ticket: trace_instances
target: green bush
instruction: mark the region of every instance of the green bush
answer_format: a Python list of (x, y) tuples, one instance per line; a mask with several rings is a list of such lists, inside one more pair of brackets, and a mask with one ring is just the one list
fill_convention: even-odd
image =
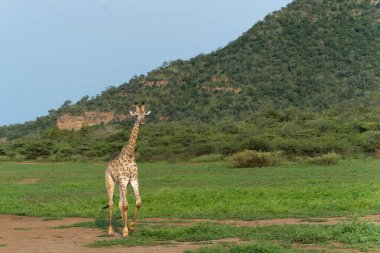
[(25, 151), (24, 151), (26, 159), (30, 160), (32, 159), (36, 159), (40, 157), (47, 157), (51, 154), (51, 150), (52, 144), (47, 142), (36, 142), (34, 143), (28, 143), (25, 148)]
[(212, 143), (198, 143), (194, 145), (189, 147), (187, 150), (190, 154), (197, 156), (206, 155), (211, 154), (217, 150), (216, 145), (215, 145)]
[(280, 152), (260, 152), (249, 150), (244, 150), (246, 151), (239, 152), (231, 156), (230, 159), (235, 166), (240, 168), (247, 167), (259, 167), (272, 166), (277, 165), (281, 163), (280, 154)]
[(370, 131), (379, 131), (380, 129), (380, 123), (376, 122), (365, 122), (360, 125), (360, 130), (361, 132)]
[(251, 150), (262, 151), (269, 151), (271, 150), (271, 146), (268, 140), (262, 137), (261, 137), (253, 136), (255, 137), (250, 137), (245, 140), (244, 140), (242, 145), (243, 147)]
[(5, 148), (0, 147), (0, 156), (5, 156), (6, 154)]
[(285, 154), (289, 156), (299, 156), (314, 157), (333, 152), (344, 153), (349, 153), (349, 151), (356, 148), (346, 140), (339, 140), (336, 136), (332, 135), (326, 135), (321, 137), (315, 137), (300, 139), (286, 139), (278, 138), (273, 141), (275, 149), (284, 151)]
[(367, 139), (368, 147), (370, 150), (374, 150), (376, 148), (380, 147), (380, 131), (369, 131), (365, 133), (366, 139)]
[(330, 165), (337, 164), (341, 161), (342, 157), (341, 155), (334, 153), (336, 152), (333, 152), (322, 155), (313, 157), (308, 157), (304, 159), (305, 162), (310, 164), (323, 165)]

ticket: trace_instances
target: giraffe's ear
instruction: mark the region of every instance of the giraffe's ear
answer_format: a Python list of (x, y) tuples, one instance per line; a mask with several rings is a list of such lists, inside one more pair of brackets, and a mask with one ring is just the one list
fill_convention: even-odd
[(147, 115), (148, 115), (152, 112), (150, 111), (149, 111), (144, 114)]
[(129, 113), (133, 116), (137, 115), (137, 113), (135, 112), (129, 111)]

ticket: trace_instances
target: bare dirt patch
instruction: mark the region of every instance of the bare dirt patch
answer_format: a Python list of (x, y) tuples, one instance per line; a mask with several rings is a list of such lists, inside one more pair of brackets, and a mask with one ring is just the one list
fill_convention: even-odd
[(80, 222), (88, 222), (92, 219), (80, 218), (65, 218), (61, 220), (45, 220), (40, 217), (32, 217), (8, 215), (0, 215), (0, 245), (4, 245), (0, 249), (0, 253), (52, 253), (96, 253), (100, 252), (125, 253), (131, 252), (138, 253), (169, 253), (182, 252), (187, 249), (196, 249), (202, 245), (195, 245), (190, 243), (186, 243), (164, 246), (144, 246), (125, 248), (127, 247), (97, 248), (88, 248), (85, 245), (97, 240), (114, 239), (107, 237), (99, 237), (106, 233), (100, 229), (75, 227), (71, 227), (62, 229), (53, 229), (51, 228), (62, 226), (68, 226)]
[[(44, 219), (40, 217), (32, 217), (8, 215), (0, 215), (0, 249), (0, 253), (6, 253), (10, 252), (21, 253), (47, 253), (51, 252), (58, 253), (74, 252), (79, 253), (94, 253), (101, 252), (126, 253), (130, 252), (143, 253), (166, 253), (182, 252), (187, 249), (195, 249), (206, 245), (221, 242), (240, 243), (239, 239), (233, 238), (229, 238), (215, 241), (192, 243), (182, 243), (174, 242), (170, 245), (128, 247), (96, 248), (90, 248), (85, 245), (98, 240), (114, 239), (114, 237), (102, 237), (106, 234), (102, 229), (94, 228), (70, 227), (62, 229), (54, 229), (54, 227), (65, 226), (69, 226), (76, 223), (92, 221), (92, 219), (80, 218), (65, 218), (61, 220), (48, 219)], [(295, 218), (285, 219), (256, 220), (252, 221), (226, 220), (192, 219), (175, 219), (155, 218), (143, 219), (139, 222), (150, 223), (167, 223), (179, 226), (187, 225), (196, 222), (211, 222), (241, 226), (262, 226), (291, 224), (329, 224), (331, 225), (343, 222), (348, 222), (350, 219), (346, 217), (327, 217), (323, 218), (318, 218), (296, 219)], [(371, 222), (376, 224), (380, 224), (380, 215), (369, 215), (360, 219)], [(292, 245), (296, 248), (310, 249), (318, 249), (327, 250), (322, 247), (314, 245)], [(339, 247), (334, 247), (334, 251), (358, 252), (350, 249), (339, 249)]]

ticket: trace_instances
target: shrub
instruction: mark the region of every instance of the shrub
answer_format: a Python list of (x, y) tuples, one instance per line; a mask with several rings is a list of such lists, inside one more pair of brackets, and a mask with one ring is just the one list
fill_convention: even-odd
[(341, 155), (334, 153), (336, 152), (332, 152), (323, 155), (312, 157), (308, 157), (304, 160), (306, 163), (320, 165), (329, 165), (338, 164), (340, 161), (342, 157)]
[(187, 150), (191, 155), (199, 156), (204, 155), (212, 154), (217, 149), (213, 143), (198, 143), (198, 144), (190, 146)]
[(314, 137), (302, 139), (275, 139), (274, 144), (274, 148), (284, 151), (286, 155), (290, 156), (295, 155), (300, 156), (313, 157), (318, 156), (332, 152), (343, 153), (353, 149), (353, 146), (346, 140), (339, 140), (334, 136), (328, 135), (320, 137)]
[(5, 156), (6, 154), (5, 148), (0, 147), (0, 156)]
[(262, 137), (258, 137), (254, 136), (256, 137), (250, 137), (245, 140), (244, 140), (242, 145), (243, 147), (251, 150), (264, 151), (269, 151), (271, 150), (271, 146), (268, 140)]
[(280, 152), (258, 152), (250, 150), (246, 150), (235, 154), (230, 157), (230, 159), (235, 166), (240, 168), (245, 167), (257, 167), (272, 166), (277, 165), (281, 163), (280, 154)]
[(380, 147), (380, 131), (369, 131), (365, 133), (366, 139), (367, 139), (368, 147), (369, 148), (372, 150), (376, 149), (374, 148)]
[(26, 157), (26, 159), (30, 160), (31, 159), (36, 159), (40, 157), (48, 157), (51, 153), (51, 143), (41, 142), (37, 142), (33, 143), (29, 143), (26, 147), (24, 152)]
[(365, 122), (360, 125), (360, 130), (361, 132), (370, 131), (379, 131), (380, 129), (380, 123), (376, 122)]

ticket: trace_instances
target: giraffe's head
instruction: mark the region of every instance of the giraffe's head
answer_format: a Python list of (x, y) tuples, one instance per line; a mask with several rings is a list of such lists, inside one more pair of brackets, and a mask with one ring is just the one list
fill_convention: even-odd
[(150, 114), (152, 112), (150, 111), (145, 112), (145, 106), (143, 102), (141, 106), (138, 105), (138, 103), (135, 103), (135, 111), (130, 111), (130, 114), (134, 116), (137, 116), (137, 118), (140, 124), (145, 124), (145, 116)]

